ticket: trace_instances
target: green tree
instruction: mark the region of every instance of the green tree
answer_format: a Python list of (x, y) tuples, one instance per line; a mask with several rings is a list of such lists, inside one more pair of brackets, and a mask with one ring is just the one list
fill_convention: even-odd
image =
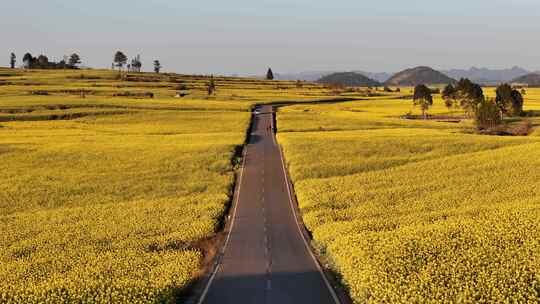
[(499, 110), (500, 117), (502, 119), (504, 115), (514, 116), (518, 116), (522, 114), (523, 106), (523, 99), (522, 95), (518, 90), (514, 89), (508, 84), (502, 84), (496, 88), (496, 95), (495, 102)]
[(431, 94), (431, 90), (426, 86), (422, 84), (423, 85), (417, 85), (414, 90), (414, 93), (413, 102), (415, 106), (420, 106), (420, 107), (422, 111), (422, 115), (424, 119), (427, 119), (427, 111), (433, 104), (433, 99)]
[(473, 116), (475, 113), (480, 102), (484, 101), (484, 95), (481, 86), (472, 82), (468, 79), (461, 79), (455, 87), (456, 91), (456, 96), (459, 101), (460, 106), (462, 107), (469, 116)]
[(216, 89), (216, 85), (213, 76), (213, 74), (210, 78), (209, 82), (207, 84), (207, 91), (209, 96), (215, 94)]
[(160, 71), (162, 67), (159, 60), (154, 60), (153, 64), (154, 66), (154, 72), (156, 73), (160, 73)]
[(513, 90), (512, 93), (512, 106), (510, 114), (513, 116), (521, 116), (523, 113), (523, 109), (524, 99), (521, 93), (517, 90)]
[(46, 68), (48, 66), (49, 62), (49, 61), (48, 57), (42, 54), (38, 56), (37, 61), (38, 64), (40, 68)]
[(79, 55), (75, 53), (74, 53), (72, 54), (71, 54), (68, 60), (68, 65), (72, 67), (77, 67), (77, 65), (81, 63), (81, 59)]
[(32, 68), (34, 63), (35, 59), (30, 53), (26, 53), (23, 57), (23, 66), (26, 68)]
[(475, 113), (475, 124), (479, 130), (487, 129), (495, 127), (502, 123), (502, 119), (500, 115), (500, 111), (498, 106), (494, 100), (492, 99), (483, 98), (478, 104)]
[(274, 80), (274, 76), (273, 72), (271, 68), (269, 68), (266, 75), (266, 79), (269, 80)]
[(117, 51), (114, 56), (113, 62), (115, 66), (119, 68), (120, 71), (127, 62), (127, 57), (123, 52), (119, 51)]
[(444, 101), (446, 106), (449, 110), (452, 109), (455, 105), (456, 95), (456, 91), (455, 87), (451, 84), (449, 84), (443, 89), (442, 93), (442, 97)]
[(10, 65), (11, 69), (14, 69), (15, 68), (16, 60), (16, 55), (12, 52), (10, 55)]

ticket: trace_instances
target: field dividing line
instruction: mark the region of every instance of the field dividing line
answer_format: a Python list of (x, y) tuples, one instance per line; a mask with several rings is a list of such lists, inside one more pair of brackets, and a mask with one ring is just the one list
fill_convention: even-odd
[(280, 147), (278, 147), (279, 152), (281, 160), (283, 172), (284, 173), (285, 183), (287, 188), (287, 192), (289, 199), (290, 206), (292, 210), (295, 219), (296, 225), (301, 236), (307, 251), (308, 251), (319, 272), (333, 299), (336, 304), (341, 304), (340, 300), (326, 277), (317, 259), (311, 249), (308, 242), (305, 237), (304, 233), (302, 231), (298, 218), (297, 213), (296, 213), (292, 199), (292, 194), (287, 173), (285, 166), (283, 153)]
[[(240, 174), (238, 186), (234, 200), (233, 204), (234, 203), (231, 222), (230, 226), (221, 254), (224, 255), (227, 247), (235, 224), (237, 208), (238, 208), (239, 198), (241, 191), (242, 184), (245, 167), (247, 151), (250, 144), (246, 144), (244, 148), (243, 155), (242, 166)], [(214, 270), (211, 275), (203, 292), (197, 304), (202, 304), (205, 299), (208, 292), (220, 268), (221, 261), (222, 257), (221, 258), (217, 258), (215, 263)]]

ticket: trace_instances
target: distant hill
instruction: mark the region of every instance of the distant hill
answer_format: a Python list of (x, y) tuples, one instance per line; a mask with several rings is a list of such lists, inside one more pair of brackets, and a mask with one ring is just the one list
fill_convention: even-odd
[[(451, 78), (457, 80), (461, 78), (468, 78), (473, 81), (485, 85), (496, 85), (505, 82), (509, 82), (514, 79), (532, 73), (518, 66), (507, 69), (499, 69), (479, 68), (473, 67), (469, 69), (457, 69), (441, 70), (440, 72)], [(340, 71), (303, 71), (305, 72), (293, 73), (286, 73), (282, 74), (278, 73), (274, 74), (277, 80), (292, 80), (315, 81), (323, 77)], [(384, 72), (369, 72), (358, 70), (353, 70), (353, 72), (361, 74), (367, 77), (382, 83), (384, 83), (391, 78), (392, 74)]]
[(390, 78), (386, 83), (387, 85), (400, 86), (412, 86), (420, 84), (445, 84), (457, 82), (455, 80), (449, 77), (444, 74), (429, 67), (420, 66), (422, 67), (419, 67), (408, 69), (397, 73)]
[(516, 66), (509, 69), (497, 69), (479, 68), (473, 67), (469, 69), (454, 69), (442, 71), (441, 72), (455, 79), (468, 78), (473, 81), (479, 83), (487, 85), (495, 85), (504, 82), (508, 82), (518, 77), (526, 75), (530, 73), (530, 72), (522, 68)]
[(529, 86), (537, 87), (540, 86), (540, 73), (531, 73), (520, 77), (518, 77), (512, 80), (511, 83), (522, 84), (526, 84)]
[(386, 82), (392, 75), (392, 74), (384, 72), (371, 72), (357, 71), (353, 71), (359, 73), (367, 77), (382, 83)]
[(292, 73), (275, 73), (275, 79), (280, 80), (293, 80), (312, 81), (312, 82), (316, 81), (324, 76), (334, 73), (335, 72), (329, 71), (304, 71), (306, 72)]
[[(306, 72), (292, 73), (283, 73), (285, 74), (277, 73), (274, 74), (277, 80), (295, 80), (312, 81), (316, 81), (325, 76), (335, 73), (344, 71), (304, 71)], [(382, 83), (391, 77), (391, 74), (384, 72), (373, 72), (357, 71), (353, 71), (353, 72), (361, 74), (367, 77)]]
[(367, 77), (362, 74), (354, 72), (342, 72), (338, 73), (335, 73), (321, 77), (317, 82), (325, 84), (337, 84), (345, 86), (360, 86), (364, 87), (371, 86), (381, 86), (381, 83), (377, 81)]

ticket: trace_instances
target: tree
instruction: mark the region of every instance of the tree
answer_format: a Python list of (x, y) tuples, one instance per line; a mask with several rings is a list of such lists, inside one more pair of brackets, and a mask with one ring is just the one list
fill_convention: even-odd
[(449, 84), (443, 89), (442, 93), (442, 97), (444, 101), (446, 106), (449, 110), (452, 109), (455, 105), (456, 95), (456, 91), (455, 87), (451, 84)]
[(462, 78), (455, 87), (456, 91), (456, 97), (459, 101), (460, 105), (465, 111), (469, 116), (474, 115), (480, 102), (484, 101), (484, 95), (481, 86), (472, 82), (468, 79), (464, 79)]
[(117, 51), (114, 56), (113, 62), (117, 68), (118, 67), (120, 71), (127, 62), (127, 57), (123, 52), (119, 51)]
[(10, 65), (11, 69), (14, 69), (15, 68), (16, 60), (16, 55), (12, 52), (10, 55)]
[(154, 72), (156, 73), (160, 73), (160, 71), (162, 67), (159, 60), (154, 60)]
[(523, 113), (523, 108), (524, 100), (522, 94), (517, 90), (513, 90), (512, 93), (512, 108), (510, 114), (514, 116), (521, 116)]
[(273, 69), (269, 68), (266, 75), (266, 79), (268, 80), (272, 80), (274, 79), (274, 75), (272, 70)]
[(137, 55), (136, 57), (132, 59), (131, 64), (131, 70), (134, 72), (140, 72), (142, 67), (142, 63), (140, 57), (140, 55)]
[(207, 85), (207, 91), (209, 96), (215, 94), (216, 89), (216, 85), (214, 80), (213, 75), (212, 75)]
[(23, 57), (23, 64), (25, 68), (31, 68), (35, 59), (30, 53), (26, 53)]
[(523, 99), (522, 95), (518, 90), (514, 89), (508, 84), (502, 84), (496, 88), (496, 94), (495, 103), (499, 110), (500, 117), (502, 119), (504, 115), (514, 116), (518, 116), (522, 114), (523, 106)]
[[(81, 59), (79, 55), (75, 53), (71, 54), (68, 60), (68, 63), (70, 67), (77, 67), (77, 65), (81, 63)], [(65, 59), (64, 60), (65, 62)]]
[(475, 124), (479, 130), (492, 128), (501, 124), (502, 122), (502, 118), (499, 114), (499, 108), (495, 101), (492, 99), (483, 98), (478, 104), (478, 106), (475, 112)]
[(49, 62), (49, 61), (48, 57), (42, 54), (38, 56), (37, 61), (38, 64), (40, 68), (44, 68), (48, 66)]
[(419, 105), (422, 111), (422, 115), (424, 119), (427, 119), (426, 111), (433, 105), (433, 99), (431, 93), (431, 91), (427, 86), (423, 85), (417, 85), (414, 90), (414, 93), (413, 102), (415, 106)]

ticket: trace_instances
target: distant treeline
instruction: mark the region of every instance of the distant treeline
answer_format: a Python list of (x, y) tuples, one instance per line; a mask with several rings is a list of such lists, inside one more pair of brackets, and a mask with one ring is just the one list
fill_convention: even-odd
[[(28, 69), (78, 69), (79, 64), (82, 62), (80, 56), (74, 52), (71, 56), (65, 56), (64, 59), (58, 62), (49, 61), (49, 58), (45, 55), (42, 54), (35, 58), (31, 53), (27, 53), (23, 56), (22, 63), (22, 67)], [(15, 68), (16, 64), (16, 55), (13, 53), (11, 53), (10, 58), (10, 64), (11, 68)]]

